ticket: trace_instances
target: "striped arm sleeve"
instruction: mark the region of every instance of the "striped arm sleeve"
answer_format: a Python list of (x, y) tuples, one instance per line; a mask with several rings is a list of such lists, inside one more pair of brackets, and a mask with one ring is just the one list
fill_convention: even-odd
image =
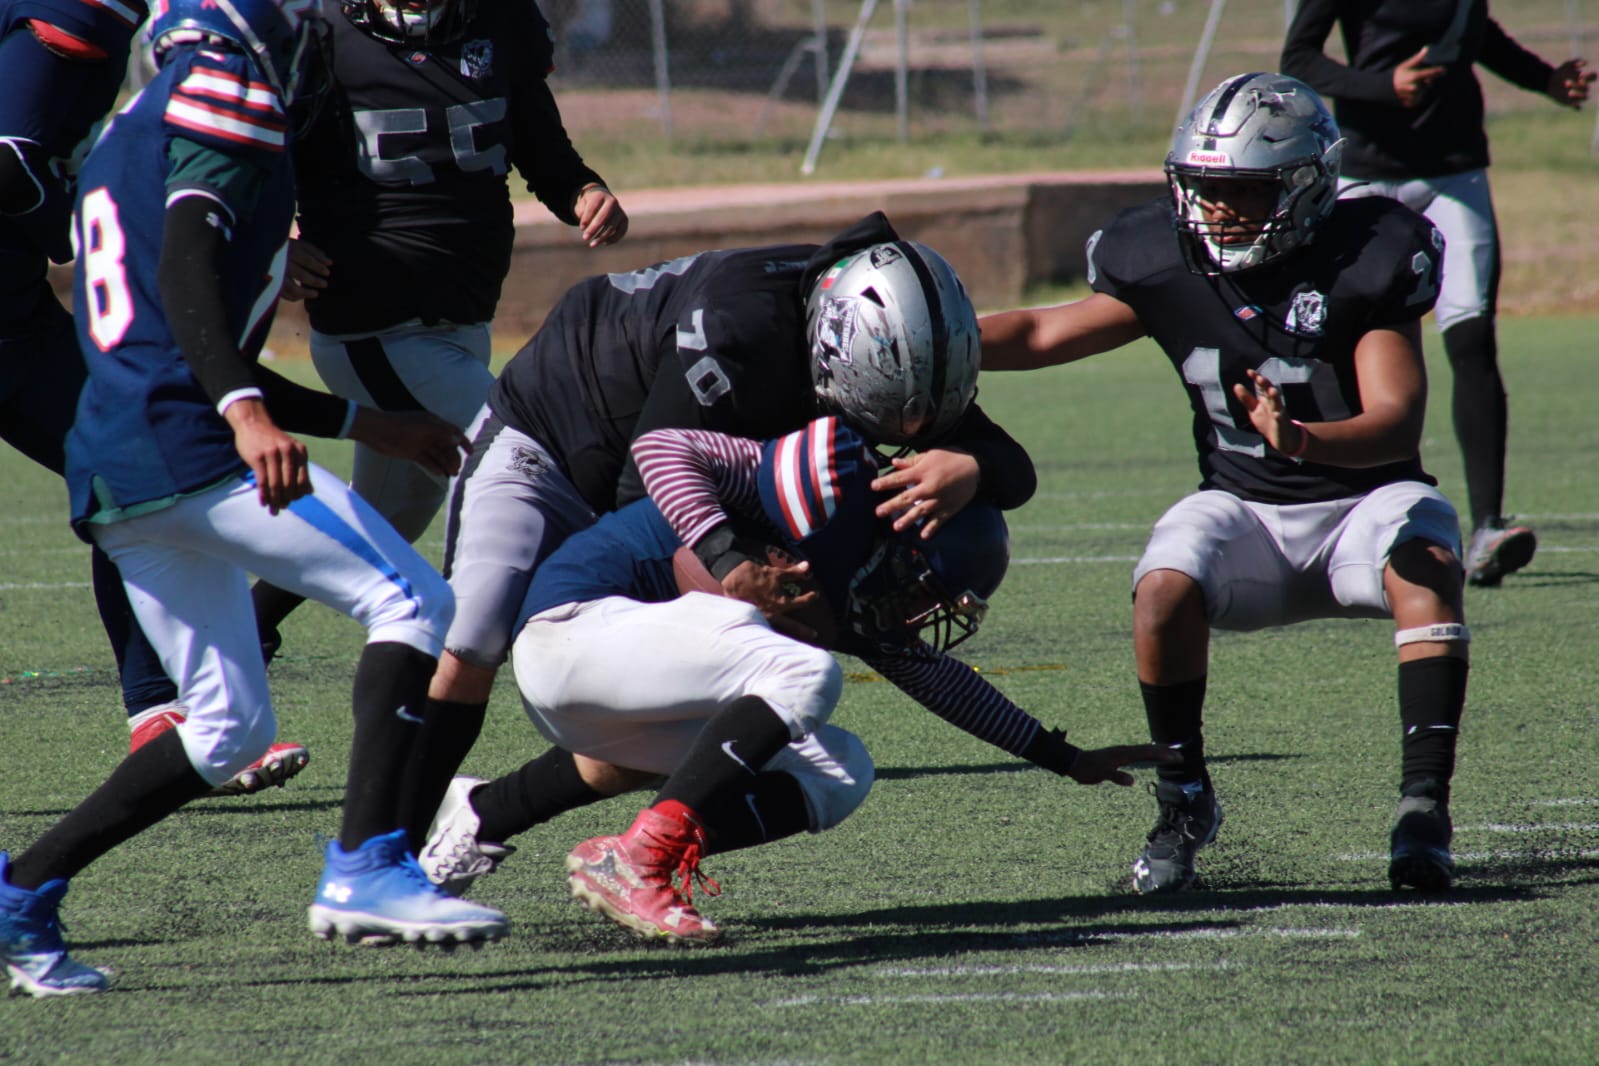
[(971, 667), (954, 658), (938, 652), (923, 642), (901, 652), (874, 655), (863, 660), (892, 684), (939, 717), (967, 733), (1014, 756), (1024, 757), (1041, 728), (1040, 722), (1002, 694)]
[(759, 518), (763, 513), (756, 480), (762, 450), (760, 442), (705, 430), (661, 429), (642, 434), (631, 447), (645, 489), (684, 544), (693, 547), (710, 532), (729, 520), (729, 512)]

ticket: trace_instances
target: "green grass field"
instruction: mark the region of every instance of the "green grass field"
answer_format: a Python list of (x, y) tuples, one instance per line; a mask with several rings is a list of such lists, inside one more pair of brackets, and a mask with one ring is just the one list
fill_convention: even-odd
[[(1253, 635), (1219, 634), (1213, 649), (1208, 747), (1228, 823), (1201, 861), (1207, 890), (1164, 900), (1133, 896), (1127, 874), (1155, 812), (1143, 789), (1084, 788), (1008, 759), (921, 711), (856, 665), (835, 721), (865, 737), (881, 768), (872, 798), (837, 830), (709, 861), (725, 892), (703, 906), (727, 930), (726, 945), (699, 951), (646, 946), (569, 901), (559, 860), (579, 839), (626, 826), (640, 802), (631, 796), (571, 814), (517, 841), (522, 849), (476, 893), (511, 915), (513, 937), (474, 954), (355, 948), (316, 941), (304, 928), (323, 841), (336, 831), (349, 731), (348, 691), (361, 632), (320, 607), (295, 615), (273, 677), (283, 734), (309, 744), (313, 763), (288, 789), (250, 800), (202, 800), (98, 862), (76, 880), (64, 911), (76, 955), (117, 971), (111, 994), (72, 1000), (0, 1002), (0, 1062), (357, 1063), (1592, 1063), (1599, 1040), (1599, 771), (1593, 742), (1599, 717), (1599, 376), (1592, 371), (1599, 317), (1509, 320), (1501, 332), (1513, 417), (1509, 504), (1537, 527), (1543, 544), (1532, 566), (1499, 589), (1470, 591), (1474, 668), (1454, 796), (1459, 887), (1446, 898), (1394, 894), (1386, 885), (1386, 839), (1396, 797), (1398, 737), (1390, 627), (1380, 622), (1315, 623)], [(1156, 516), (1196, 481), (1184, 401), (1165, 361), (1142, 346), (1056, 371), (984, 379), (982, 402), (1035, 452), (1042, 480), (1037, 500), (1013, 516), (1014, 564), (985, 630), (961, 652), (1019, 702), (1089, 746), (1143, 739), (1144, 724), (1132, 672), (1127, 575)], [(60, 485), (7, 450), (0, 455), (0, 845), (18, 851), (102, 780), (127, 747), (114, 677), (87, 586), (87, 552), (65, 529)], [(468, 772), (494, 775), (543, 750), (504, 677)], [(1453, 496), (1462, 485), (1447, 414), (1448, 370), (1435, 359), (1427, 464)], [(342, 446), (314, 442), (313, 456), (343, 470)]]

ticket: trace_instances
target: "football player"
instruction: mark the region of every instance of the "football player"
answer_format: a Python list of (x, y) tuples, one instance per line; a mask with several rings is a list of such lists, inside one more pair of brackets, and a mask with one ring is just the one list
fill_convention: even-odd
[(1342, 138), (1332, 116), (1308, 85), (1278, 74), (1246, 74), (1229, 78), (1202, 100), (1178, 129), (1166, 164), (1171, 196), (1123, 212), (1087, 242), (1091, 296), (1074, 303), (987, 316), (982, 322), (984, 369), (1022, 369), (1074, 361), (1149, 335), (1169, 358), (1189, 396), (1202, 485), (1161, 517), (1134, 572), (1134, 636), (1138, 675), (1152, 738), (1184, 754), (1180, 765), (1160, 769), (1159, 818), (1133, 871), (1138, 892), (1173, 892), (1194, 883), (1196, 852), (1214, 838), (1223, 817), (1205, 760), (1201, 723), (1211, 628), (1251, 630), (1328, 617), (1393, 617), (1397, 627), (1399, 717), (1402, 728), (1401, 797), (1391, 837), (1390, 879), (1396, 888), (1446, 889), (1454, 877), (1448, 799), (1468, 671), (1458, 517), (1419, 461), (1426, 389), (1418, 322), (1437, 298), (1442, 238), (1423, 217), (1389, 198), (1336, 199)]
[[(427, 746), (463, 760), (481, 725), (496, 674), (522, 621), (522, 600), (534, 569), (568, 535), (644, 492), (627, 448), (640, 433), (659, 427), (705, 428), (760, 439), (797, 429), (824, 411), (835, 412), (873, 443), (921, 448), (878, 482), (884, 509), (931, 532), (979, 493), (1006, 509), (1022, 504), (1036, 487), (1031, 461), (1024, 450), (974, 406), (978, 350), (974, 311), (959, 279), (946, 260), (924, 245), (901, 240), (882, 214), (875, 212), (824, 245), (780, 245), (700, 253), (628, 273), (596, 276), (573, 287), (501, 374), (473, 428), (475, 454), (450, 491), (444, 567), (459, 604), (431, 692), (441, 726), (424, 728)], [(711, 571), (719, 581), (742, 558), (733, 542), (718, 540)], [(419, 793), (436, 806), (449, 782), (443, 778)]]
[[(927, 538), (875, 515), (878, 459), (856, 432), (829, 415), (777, 440), (762, 442), (698, 430), (656, 430), (641, 437), (632, 448), (649, 497), (609, 514), (564, 542), (534, 573), (523, 608), (529, 616), (511, 655), (525, 708), (555, 749), (495, 782), (458, 778), (452, 785), (421, 859), (430, 877), (458, 892), (509, 853), (507, 839), (568, 809), (665, 777), (658, 794), (625, 834), (584, 841), (566, 859), (573, 893), (589, 906), (645, 937), (697, 943), (715, 941), (721, 931), (691, 903), (700, 857), (835, 826), (862, 802), (873, 781), (873, 763), (858, 737), (827, 723), (842, 693), (842, 672), (827, 647), (856, 655), (931, 711), (988, 743), (1085, 784), (1132, 781), (1120, 767), (1133, 760), (1171, 756), (1150, 744), (1080, 752), (946, 652), (976, 631), (1008, 563), (1008, 535), (999, 509), (987, 501), (972, 502)], [(723, 539), (737, 540), (762, 560), (775, 547), (790, 561), (763, 568), (747, 558), (719, 584), (710, 575)], [(806, 643), (778, 631), (806, 624)], [(775, 572), (775, 586), (759, 588), (764, 571)]]
[[(1391, 196), (1425, 215), (1445, 237), (1440, 287), (1434, 315), (1453, 374), (1452, 419), (1462, 454), (1473, 531), (1465, 562), (1468, 583), (1497, 586), (1505, 575), (1528, 565), (1537, 547), (1534, 531), (1503, 516), (1508, 402), (1497, 359), (1495, 324), (1499, 270), (1499, 238), (1487, 175), (1489, 157), (1482, 91), (1473, 68), (1478, 62), (1512, 83), (1570, 107), (1581, 106), (1595, 77), (1578, 58), (1553, 66), (1516, 43), (1489, 15), (1487, 0), (1418, 4), (1405, 0), (1307, 0), (1299, 5), (1282, 50), (1281, 68), (1335, 102), (1342, 131), (1348, 139), (1339, 186), (1346, 196)], [(1335, 22), (1340, 24), (1349, 65), (1326, 56), (1323, 47)]]
[[(508, 174), (513, 166), (551, 213), (578, 230), (591, 248), (614, 243), (625, 235), (629, 219), (617, 199), (572, 146), (546, 78), (553, 68), (552, 31), (533, 0), (343, 0), (330, 15), (335, 92), (295, 151), (301, 239), (291, 246), (288, 297), (304, 297), (311, 326), (310, 351), (320, 377), (334, 394), (386, 410), (428, 410), (464, 429), (482, 407), (491, 384), (491, 323), (510, 261), (514, 233)], [(356, 446), (352, 485), (411, 542), (423, 533), (444, 500), (445, 482), (420, 467)], [(264, 581), (254, 591), (267, 653), (277, 648), (279, 623), (302, 599)]]
[[(72, 259), (69, 231), (76, 170), (92, 139), (94, 124), (112, 109), (127, 66), (132, 37), (147, 14), (143, 0), (91, 3), (84, 0), (0, 0), (0, 436), (27, 456), (60, 475), (64, 469), (63, 445), (86, 373), (70, 316), (62, 307), (47, 279), (47, 260), (65, 264)], [(137, 747), (181, 719), (186, 709), (132, 616), (117, 570), (98, 548), (92, 550), (92, 588), (118, 664), (131, 733), (130, 746)], [(219, 793), (244, 793), (284, 781), (306, 765), (307, 753), (300, 744), (274, 744), (262, 758), (218, 787)]]
[(0, 851), (0, 951), (15, 986), (37, 996), (101, 991), (107, 974), (68, 957), (57, 913), (71, 877), (98, 857), (231, 776), (267, 749), (276, 730), (247, 587), (247, 573), (263, 574), (350, 613), (369, 629), (354, 685), (355, 730), (341, 831), (331, 843), (310, 921), (313, 932), (353, 939), (473, 942), (504, 935), (504, 915), (450, 898), (429, 884), (406, 845), (407, 812), (400, 780), (453, 601), (448, 585), (359, 496), (307, 459), (304, 445), (285, 431), (354, 438), (447, 474), (459, 467), (460, 430), (429, 414), (386, 414), (298, 386), (255, 364), (279, 290), (294, 202), (288, 117), (316, 72), (321, 23), (315, 0), (168, 0), (150, 26), (160, 72), (113, 120), (84, 165), (75, 215), (77, 328), (89, 374), (65, 451), (73, 525), (115, 561), (138, 619), (191, 712), (183, 722), (129, 754), (103, 785), (14, 858)]

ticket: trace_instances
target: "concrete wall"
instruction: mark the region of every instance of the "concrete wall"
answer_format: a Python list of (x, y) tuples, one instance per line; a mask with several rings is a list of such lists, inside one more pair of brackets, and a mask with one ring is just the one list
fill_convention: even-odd
[[(1083, 247), (1088, 236), (1117, 210), (1163, 192), (1162, 174), (1155, 172), (1049, 173), (975, 178), (641, 190), (620, 195), (630, 217), (630, 235), (617, 246), (592, 250), (534, 201), (518, 204), (515, 249), (495, 326), (499, 344), (515, 348), (536, 329), (548, 309), (571, 284), (591, 274), (632, 270), (662, 260), (707, 249), (789, 242), (820, 243), (874, 209), (883, 210), (903, 236), (929, 244), (951, 259), (981, 311), (1017, 305), (1028, 286), (1079, 279), (1084, 270)], [(277, 330), (282, 341), (304, 336), (303, 316), (295, 305), (281, 305)]]

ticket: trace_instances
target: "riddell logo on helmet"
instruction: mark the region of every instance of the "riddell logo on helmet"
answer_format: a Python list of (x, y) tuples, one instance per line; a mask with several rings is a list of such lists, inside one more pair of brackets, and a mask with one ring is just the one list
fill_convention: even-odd
[(1187, 155), (1186, 162), (1190, 164), (1201, 165), (1218, 165), (1223, 166), (1230, 165), (1232, 161), (1227, 153), (1215, 151), (1190, 150)]

